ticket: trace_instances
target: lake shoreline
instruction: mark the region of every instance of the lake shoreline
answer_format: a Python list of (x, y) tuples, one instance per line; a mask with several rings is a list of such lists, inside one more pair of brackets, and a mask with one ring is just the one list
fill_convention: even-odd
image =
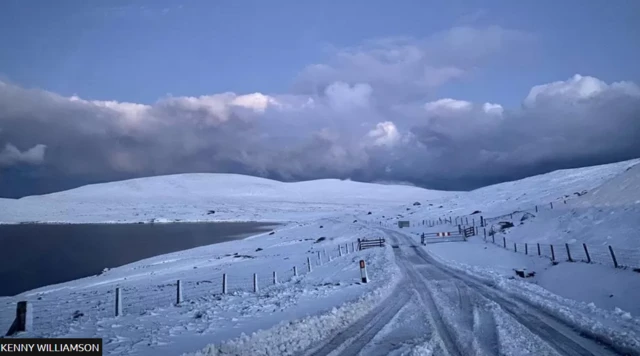
[(88, 277), (99, 274), (105, 269), (116, 268), (147, 259), (192, 249), (245, 239), (265, 234), (284, 224), (280, 222), (256, 222), (226, 221), (222, 222), (180, 222), (109, 224), (92, 223), (74, 224), (12, 224), (0, 225), (0, 242), (3, 246), (3, 250), (0, 254), (4, 267), (0, 272), (0, 295), (4, 297), (14, 296), (32, 290)]

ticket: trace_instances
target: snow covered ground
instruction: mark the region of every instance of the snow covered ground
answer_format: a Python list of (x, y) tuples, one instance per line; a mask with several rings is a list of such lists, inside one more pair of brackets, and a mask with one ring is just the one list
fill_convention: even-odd
[[(101, 275), (33, 290), (14, 297), (1, 298), (0, 326), (7, 331), (18, 300), (31, 300), (34, 312), (34, 331), (21, 336), (56, 337), (104, 337), (105, 355), (174, 355), (203, 347), (210, 343), (238, 337), (242, 334), (272, 327), (284, 320), (292, 320), (332, 310), (350, 301), (356, 302), (364, 296), (374, 297), (395, 280), (393, 255), (386, 249), (352, 250), (358, 238), (372, 237), (371, 232), (365, 225), (324, 219), (308, 224), (296, 224), (279, 228), (272, 236), (268, 233), (240, 241), (228, 242), (151, 258), (107, 271)], [(319, 321), (334, 329), (354, 321), (360, 314), (348, 314), (335, 321)], [(114, 317), (115, 303), (114, 292), (116, 287), (122, 288), (123, 316)], [(360, 284), (359, 259), (367, 260), (371, 283)], [(176, 298), (176, 282), (180, 278), (184, 302), (179, 306), (174, 305)], [(227, 274), (228, 294), (222, 295), (222, 273)], [(253, 293), (253, 273), (257, 273), (259, 292)], [(307, 258), (311, 260), (312, 272), (308, 271)], [(273, 276), (274, 270), (279, 283), (274, 285)], [(300, 276), (294, 278), (293, 266)]]
[(409, 186), (370, 184), (332, 179), (291, 183), (286, 183), (260, 178), (229, 174), (180, 174), (91, 185), (58, 193), (14, 199), (0, 199), (0, 223), (40, 222), (67, 223), (110, 223), (196, 221), (289, 221), (312, 220), (332, 214), (339, 216), (403, 204), (409, 201), (432, 199), (453, 194), (449, 192), (432, 191)]
[[(495, 234), (512, 242), (612, 246), (620, 251), (639, 251), (640, 166), (637, 160), (608, 165), (561, 171), (466, 192), (436, 192), (408, 186), (377, 185), (335, 180), (294, 183), (283, 183), (257, 178), (219, 174), (174, 175), (89, 186), (65, 192), (16, 200), (0, 199), (0, 222), (7, 223), (38, 221), (69, 223), (78, 222), (264, 221), (286, 222), (273, 233), (156, 257), (110, 270), (102, 275), (34, 290), (11, 298), (0, 298), (0, 328), (8, 328), (17, 300), (32, 300), (36, 318), (33, 332), (26, 335), (62, 337), (96, 336), (105, 338), (106, 355), (239, 354), (348, 354), (359, 346), (368, 354), (456, 355), (476, 344), (479, 354), (522, 355), (525, 348), (531, 354), (566, 354), (560, 351), (578, 342), (589, 355), (602, 351), (588, 341), (574, 341), (585, 335), (629, 351), (640, 346), (639, 273), (603, 265), (564, 262), (554, 265), (548, 258), (518, 254), (482, 240), (482, 234), (467, 241), (418, 246), (420, 232), (456, 231), (452, 225), (424, 226), (421, 221), (463, 216), (471, 219), (490, 218), (491, 227), (505, 220), (515, 225)], [(359, 238), (383, 236), (400, 246), (351, 252), (351, 244)], [(123, 289), (124, 316), (113, 317), (115, 287)], [(359, 284), (358, 260), (367, 260), (372, 283)], [(541, 333), (545, 327), (560, 331), (564, 338), (545, 340)], [(174, 307), (177, 279), (181, 280), (185, 302)], [(514, 268), (537, 272), (534, 278), (520, 279), (514, 275)], [(222, 273), (228, 276), (229, 295), (221, 295)], [(397, 220), (411, 220), (412, 227), (398, 230)], [(253, 293), (253, 273), (257, 273), (259, 293)], [(563, 329), (562, 324), (581, 331), (582, 336)], [(272, 272), (276, 271), (280, 283), (274, 286)], [(312, 272), (307, 272), (307, 257), (312, 261)], [(514, 315), (515, 311), (523, 312), (527, 321)], [(295, 265), (301, 276), (292, 276)]]

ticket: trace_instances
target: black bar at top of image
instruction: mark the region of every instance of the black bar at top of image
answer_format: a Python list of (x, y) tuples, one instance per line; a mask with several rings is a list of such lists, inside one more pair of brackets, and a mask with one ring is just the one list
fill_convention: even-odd
[(23, 356), (55, 354), (58, 355), (72, 355), (103, 356), (103, 340), (99, 338), (6, 338), (0, 338), (0, 355), (19, 355)]

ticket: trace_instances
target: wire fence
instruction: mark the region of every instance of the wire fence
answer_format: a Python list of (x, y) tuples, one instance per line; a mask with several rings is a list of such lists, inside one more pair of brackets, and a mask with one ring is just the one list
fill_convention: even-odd
[[(605, 245), (567, 244), (549, 244), (527, 243), (509, 241), (504, 237), (498, 237), (492, 226), (490, 231), (483, 230), (484, 240), (495, 244), (518, 253), (546, 257), (555, 262), (563, 261), (593, 263), (612, 266), (617, 268), (630, 269), (640, 273), (640, 250), (634, 249), (627, 249)], [(514, 218), (523, 221), (542, 210), (552, 210), (567, 203), (566, 197), (562, 200), (538, 205), (525, 209), (519, 209), (509, 213), (491, 217), (484, 217), (479, 210), (469, 215), (457, 216), (445, 216), (434, 219), (413, 220), (399, 218), (397, 223), (387, 222), (379, 222), (384, 226), (397, 226), (400, 221), (408, 222), (408, 226), (413, 227), (420, 226), (433, 227), (446, 224), (453, 225), (458, 225), (458, 229), (463, 229), (468, 226), (479, 227), (485, 227), (499, 223), (514, 224)]]
[(430, 219), (408, 219), (400, 216), (390, 217), (382, 217), (389, 221), (380, 221), (376, 223), (379, 225), (389, 227), (398, 225), (400, 221), (408, 222), (408, 227), (424, 226), (427, 227), (434, 227), (442, 225), (456, 225), (464, 227), (466, 226), (483, 227), (496, 222), (507, 219), (513, 220), (515, 217), (522, 216), (526, 214), (534, 214), (544, 210), (552, 210), (559, 205), (566, 204), (567, 200), (559, 202), (552, 202), (545, 204), (535, 205), (530, 208), (513, 210), (515, 211), (492, 217), (484, 217), (480, 211), (465, 215), (453, 216), (455, 215), (448, 215)]
[(577, 262), (592, 263), (611, 266), (616, 268), (631, 269), (640, 273), (640, 250), (627, 249), (605, 245), (596, 245), (578, 244), (574, 243), (556, 244), (524, 243), (511, 241), (504, 236), (497, 236), (497, 233), (485, 234), (484, 241), (495, 244), (511, 251), (528, 255), (548, 258), (554, 262)]
[[(108, 287), (85, 288), (65, 293), (55, 292), (4, 298), (0, 305), (0, 327), (2, 331), (9, 330), (16, 317), (16, 306), (19, 301), (27, 301), (32, 314), (31, 330), (37, 333), (43, 333), (54, 330), (63, 322), (71, 322), (77, 319), (86, 317), (97, 318), (105, 318), (117, 316), (119, 310), (124, 315), (144, 315), (154, 308), (176, 306), (180, 303), (218, 298), (225, 294), (251, 293), (265, 291), (276, 285), (292, 281), (297, 278), (313, 272), (314, 268), (329, 263), (338, 258), (355, 252), (357, 248), (355, 243), (334, 246), (317, 251), (313, 251), (294, 261), (286, 258), (284, 262), (274, 265), (273, 271), (260, 271), (228, 274), (221, 271), (216, 271), (206, 278), (202, 278), (186, 275), (182, 279), (167, 283), (151, 285), (116, 284)], [(120, 308), (116, 307), (117, 292), (120, 296)]]

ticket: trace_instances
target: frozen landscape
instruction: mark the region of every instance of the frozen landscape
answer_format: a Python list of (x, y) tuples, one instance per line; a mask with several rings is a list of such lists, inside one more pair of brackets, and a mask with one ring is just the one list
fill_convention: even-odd
[[(260, 178), (223, 174), (192, 174), (164, 176), (93, 185), (49, 195), (0, 200), (0, 223), (9, 224), (28, 222), (67, 223), (159, 223), (217, 221), (269, 221), (282, 223), (274, 231), (247, 238), (154, 257), (109, 270), (99, 275), (0, 298), (0, 327), (9, 330), (17, 301), (30, 300), (33, 310), (33, 330), (17, 337), (104, 337), (105, 355), (614, 355), (640, 355), (640, 272), (640, 259), (633, 262), (640, 250), (640, 167), (638, 159), (614, 164), (560, 171), (465, 192), (432, 191), (410, 186), (369, 184), (337, 180), (284, 183)], [(511, 243), (544, 244), (603, 247), (611, 246), (631, 261), (617, 269), (606, 259), (585, 263), (515, 252), (483, 237), (485, 228), (501, 241), (503, 237)], [(463, 218), (478, 227), (478, 234), (467, 241), (421, 244), (419, 234), (458, 230), (456, 222)], [(385, 246), (358, 251), (356, 245), (359, 238), (385, 238)], [(122, 316), (114, 316), (116, 287), (122, 292)], [(369, 283), (361, 283), (358, 261), (367, 261)], [(516, 276), (515, 269), (536, 273), (528, 279)], [(176, 306), (177, 279), (181, 282), (182, 302)], [(453, 222), (431, 226), (429, 222), (452, 218)], [(411, 227), (398, 229), (397, 221), (409, 220)], [(222, 293), (223, 273), (227, 279), (227, 294)], [(480, 215), (488, 224), (479, 228)], [(513, 222), (507, 229), (501, 222)]]

